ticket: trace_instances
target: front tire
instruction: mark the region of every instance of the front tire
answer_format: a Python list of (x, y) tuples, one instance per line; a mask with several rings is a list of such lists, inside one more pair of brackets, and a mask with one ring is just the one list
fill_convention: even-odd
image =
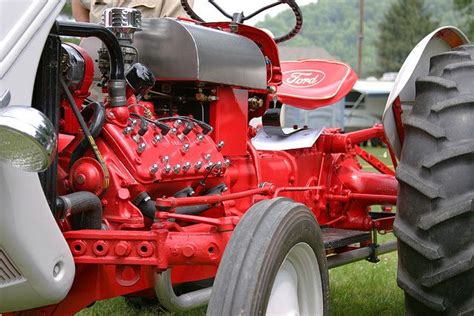
[(418, 79), (416, 83), (416, 97), (415, 106), (403, 119), (405, 130), (405, 138), (396, 177), (400, 182), (397, 213), (394, 230), (398, 240), (399, 265), (398, 270), (398, 283), (405, 293), (406, 315), (474, 315), (474, 214), (473, 210), (474, 186), (474, 45), (465, 45), (448, 52), (432, 56), (429, 75)]
[(257, 203), (248, 210), (237, 226), (227, 246), (218, 270), (207, 312), (210, 315), (262, 315), (266, 314), (293, 315), (329, 315), (329, 285), (326, 258), (320, 229), (313, 215), (306, 206), (282, 198), (278, 198)]

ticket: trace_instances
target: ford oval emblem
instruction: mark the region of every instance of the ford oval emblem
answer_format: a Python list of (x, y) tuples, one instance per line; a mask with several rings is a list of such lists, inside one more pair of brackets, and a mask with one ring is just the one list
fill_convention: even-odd
[(326, 76), (325, 72), (318, 70), (301, 70), (292, 70), (283, 72), (284, 82), (285, 85), (295, 88), (307, 88), (312, 87), (320, 83)]

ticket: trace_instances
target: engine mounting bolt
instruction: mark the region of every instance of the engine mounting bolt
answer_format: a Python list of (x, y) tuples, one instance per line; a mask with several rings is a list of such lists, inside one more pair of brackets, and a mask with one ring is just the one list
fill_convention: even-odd
[(123, 134), (126, 135), (128, 135), (132, 133), (133, 129), (133, 128), (129, 126), (127, 127), (123, 130)]
[(155, 174), (158, 170), (158, 163), (157, 165), (156, 163), (152, 165), (149, 170), (150, 172), (150, 174)]
[(163, 173), (167, 174), (170, 173), (171, 169), (171, 165), (167, 164), (167, 166), (166, 164), (163, 170)]
[(183, 153), (187, 153), (188, 152), (190, 148), (190, 144), (187, 143), (182, 146), (182, 151)]
[(198, 142), (202, 142), (204, 138), (204, 135), (202, 134), (198, 134), (196, 139)]
[(183, 120), (177, 119), (174, 124), (175, 127), (181, 126), (183, 122), (181, 121)]
[(201, 161), (197, 161), (194, 166), (195, 169), (198, 170), (202, 167), (202, 162)]
[(181, 170), (181, 166), (180, 164), (176, 164), (173, 169), (175, 174), (178, 174)]
[(162, 161), (163, 163), (167, 163), (169, 160), (169, 156), (163, 156)]
[(186, 172), (190, 169), (191, 165), (191, 163), (189, 162), (185, 162), (183, 165), (183, 171)]
[(210, 161), (207, 165), (206, 168), (207, 171), (211, 170), (211, 169), (214, 165), (214, 163)]
[(137, 152), (141, 154), (142, 153), (143, 153), (146, 148), (146, 144), (144, 143), (140, 143), (137, 148)]
[(208, 161), (211, 159), (211, 154), (209, 153), (207, 153), (203, 155), (204, 159)]
[(225, 144), (224, 141), (222, 141), (222, 140), (218, 142), (217, 146), (218, 150), (222, 149), (223, 148)]
[(229, 159), (225, 159), (224, 162), (225, 166), (228, 167), (230, 166), (231, 162)]
[(171, 133), (176, 135), (177, 133), (177, 129), (173, 127), (170, 131)]
[(131, 249), (131, 247), (129, 243), (125, 241), (121, 241), (115, 245), (115, 251), (116, 255), (121, 256), (121, 257), (126, 256), (130, 253)]
[(220, 170), (222, 167), (222, 163), (223, 162), (219, 161), (215, 164), (215, 169), (218, 170)]
[(162, 135), (158, 134), (160, 135), (156, 135), (154, 138), (154, 139), (156, 142), (160, 142), (162, 139)]

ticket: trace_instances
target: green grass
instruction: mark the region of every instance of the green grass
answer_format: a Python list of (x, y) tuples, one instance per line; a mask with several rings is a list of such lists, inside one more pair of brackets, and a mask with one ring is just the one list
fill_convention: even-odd
[[(396, 276), (397, 256), (395, 252), (380, 257), (380, 262), (376, 264), (365, 261), (361, 261), (329, 270), (330, 279), (331, 315), (403, 315), (404, 311), (403, 294), (396, 284)], [(205, 315), (206, 308), (198, 309), (190, 312), (169, 314), (157, 308), (149, 307), (134, 308), (129, 306), (122, 297), (99, 302), (93, 306), (80, 312), (80, 316), (93, 315), (187, 315), (193, 316)], [(384, 148), (365, 148), (385, 163), (391, 165), (390, 157)], [(379, 243), (395, 239), (392, 233), (379, 237)], [(362, 166), (368, 170), (374, 169), (361, 160)]]

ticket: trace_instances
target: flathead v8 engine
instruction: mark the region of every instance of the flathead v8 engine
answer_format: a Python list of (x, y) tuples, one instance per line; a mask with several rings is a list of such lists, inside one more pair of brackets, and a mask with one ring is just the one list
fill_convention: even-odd
[[(289, 5), (296, 17), (296, 26), (286, 35), (274, 39), (265, 31), (243, 24), (245, 16), (236, 14), (232, 22), (204, 22), (181, 0), (194, 19), (160, 18), (141, 21), (139, 12), (133, 9), (115, 8), (104, 10), (103, 25), (84, 23), (56, 22), (46, 42), (35, 84), (35, 105), (58, 131), (58, 152), (49, 168), (39, 177), (53, 215), (50, 219), (59, 236), (69, 260), (67, 272), (65, 259), (54, 258), (54, 266), (44, 268), (54, 272), (53, 279), (47, 274), (35, 275), (45, 284), (55, 282), (55, 296), (46, 298), (33, 288), (28, 296), (36, 298), (27, 302), (18, 294), (19, 284), (0, 285), (0, 294), (10, 298), (7, 305), (0, 301), (0, 311), (25, 310), (49, 314), (71, 314), (99, 300), (119, 296), (157, 297), (161, 305), (172, 311), (187, 310), (210, 303), (211, 315), (238, 314), (221, 311), (222, 295), (232, 290), (228, 297), (258, 299), (258, 304), (236, 303), (237, 308), (257, 308), (244, 314), (264, 314), (267, 308), (278, 308), (278, 303), (269, 303), (271, 294), (281, 276), (279, 268), (295, 263), (298, 279), (308, 281), (310, 287), (320, 286), (320, 290), (297, 289), (294, 293), (320, 293), (320, 300), (303, 300), (311, 315), (327, 313), (327, 255), (332, 259), (332, 267), (354, 261), (351, 251), (356, 251), (356, 258), (377, 261), (377, 254), (395, 250), (395, 243), (377, 247), (376, 231), (391, 231), (394, 217), (390, 207), (396, 202), (397, 186), (393, 170), (357, 145), (371, 138), (385, 139), (382, 126), (346, 134), (337, 128), (310, 129), (306, 127), (284, 131), (279, 120), (283, 103), (311, 110), (336, 102), (349, 92), (357, 77), (348, 65), (338, 62), (315, 60), (280, 62), (276, 43), (292, 38), (301, 29), (302, 17), (300, 9), (293, 0), (279, 1)], [(225, 278), (229, 277), (259, 283), (241, 288)], [(56, 281), (66, 275), (74, 281), (69, 292)], [(57, 35), (83, 38), (80, 45), (62, 42)], [(359, 159), (365, 160), (377, 173), (363, 170)], [(176, 296), (177, 284), (187, 289), (185, 295)], [(250, 119), (262, 117), (262, 123), (250, 126)], [(382, 211), (373, 212), (372, 205), (382, 205)], [(236, 259), (236, 266), (248, 267), (232, 271)], [(392, 164), (398, 163), (392, 150)]]

